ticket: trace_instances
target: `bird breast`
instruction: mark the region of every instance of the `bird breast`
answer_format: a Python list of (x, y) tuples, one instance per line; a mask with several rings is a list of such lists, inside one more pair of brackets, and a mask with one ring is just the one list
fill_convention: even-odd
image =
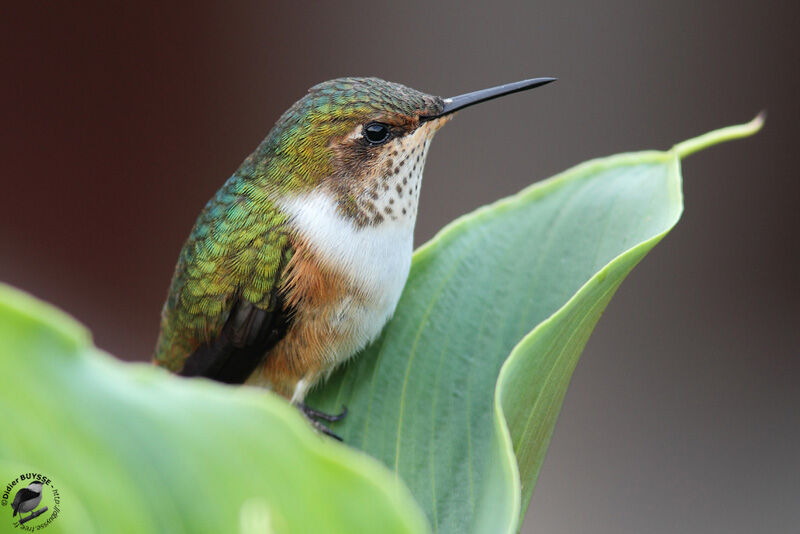
[(406, 281), (411, 263), (414, 223), (414, 219), (389, 220), (377, 225), (359, 226), (339, 213), (334, 199), (320, 190), (287, 198), (281, 203), (281, 207), (290, 217), (290, 225), (325, 268), (346, 280), (348, 285), (357, 289), (358, 295), (343, 295), (331, 320), (330, 327), (351, 333), (354, 338), (347, 344), (356, 350), (375, 338), (394, 311)]

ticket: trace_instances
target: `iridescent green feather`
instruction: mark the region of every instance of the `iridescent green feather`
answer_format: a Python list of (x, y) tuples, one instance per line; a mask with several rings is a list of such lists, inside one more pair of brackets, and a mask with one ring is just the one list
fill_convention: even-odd
[(199, 344), (212, 340), (226, 322), (235, 298), (240, 298), (268, 310), (273, 291), (280, 282), (279, 269), (290, 257), (285, 216), (268, 199), (260, 198), (258, 192), (234, 175), (205, 207), (181, 253), (163, 312), (161, 333), (154, 358), (172, 370), (180, 370), (185, 358), (194, 351)]

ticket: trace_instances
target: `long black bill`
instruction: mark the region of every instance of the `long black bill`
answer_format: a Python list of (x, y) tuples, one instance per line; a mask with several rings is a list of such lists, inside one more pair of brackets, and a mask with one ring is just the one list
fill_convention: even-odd
[(476, 91), (445, 99), (444, 100), (445, 105), (442, 111), (438, 115), (421, 116), (420, 121), (431, 120), (452, 113), (458, 110), (489, 100), (514, 93), (535, 88), (556, 81), (556, 78), (548, 77), (537, 78), (519, 81)]

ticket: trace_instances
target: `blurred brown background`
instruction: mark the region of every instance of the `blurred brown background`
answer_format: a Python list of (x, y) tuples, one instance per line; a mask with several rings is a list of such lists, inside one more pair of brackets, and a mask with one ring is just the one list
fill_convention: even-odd
[(441, 132), (429, 157), (417, 233), (419, 244), (456, 216), (589, 158), (635, 149), (661, 148), (716, 127), (747, 121), (763, 108), (770, 114), (760, 135), (694, 155), (684, 164), (686, 213), (676, 228), (629, 277), (607, 311), (577, 368), (524, 529), (539, 533), (796, 532), (800, 523), (800, 257), (800, 190), (797, 173), (800, 72), (798, 8), (793, 2), (648, 1), (509, 3), (477, 8), (454, 1), (420, 5), (353, 2), (276, 7), (267, 3), (195, 3), (190, 7), (96, 5), (5, 8), (0, 23), (2, 66), (0, 277), (70, 312), (91, 328), (99, 346), (125, 359), (148, 359), (157, 333), (159, 312), (180, 246), (204, 203), (264, 136), (281, 112), (316, 82), (344, 75), (375, 75), (445, 96), (531, 76), (558, 75), (558, 84), (470, 109)]

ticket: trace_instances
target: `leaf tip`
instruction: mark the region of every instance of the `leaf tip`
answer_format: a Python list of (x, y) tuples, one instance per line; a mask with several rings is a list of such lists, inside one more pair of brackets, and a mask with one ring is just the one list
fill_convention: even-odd
[(675, 145), (672, 149), (677, 155), (681, 159), (711, 146), (728, 141), (751, 136), (761, 130), (766, 120), (766, 110), (762, 110), (752, 120), (747, 123), (721, 128), (682, 142)]
[(766, 121), (767, 113), (766, 109), (762, 109), (757, 115), (757, 116), (748, 123), (753, 129), (753, 133), (760, 131)]

